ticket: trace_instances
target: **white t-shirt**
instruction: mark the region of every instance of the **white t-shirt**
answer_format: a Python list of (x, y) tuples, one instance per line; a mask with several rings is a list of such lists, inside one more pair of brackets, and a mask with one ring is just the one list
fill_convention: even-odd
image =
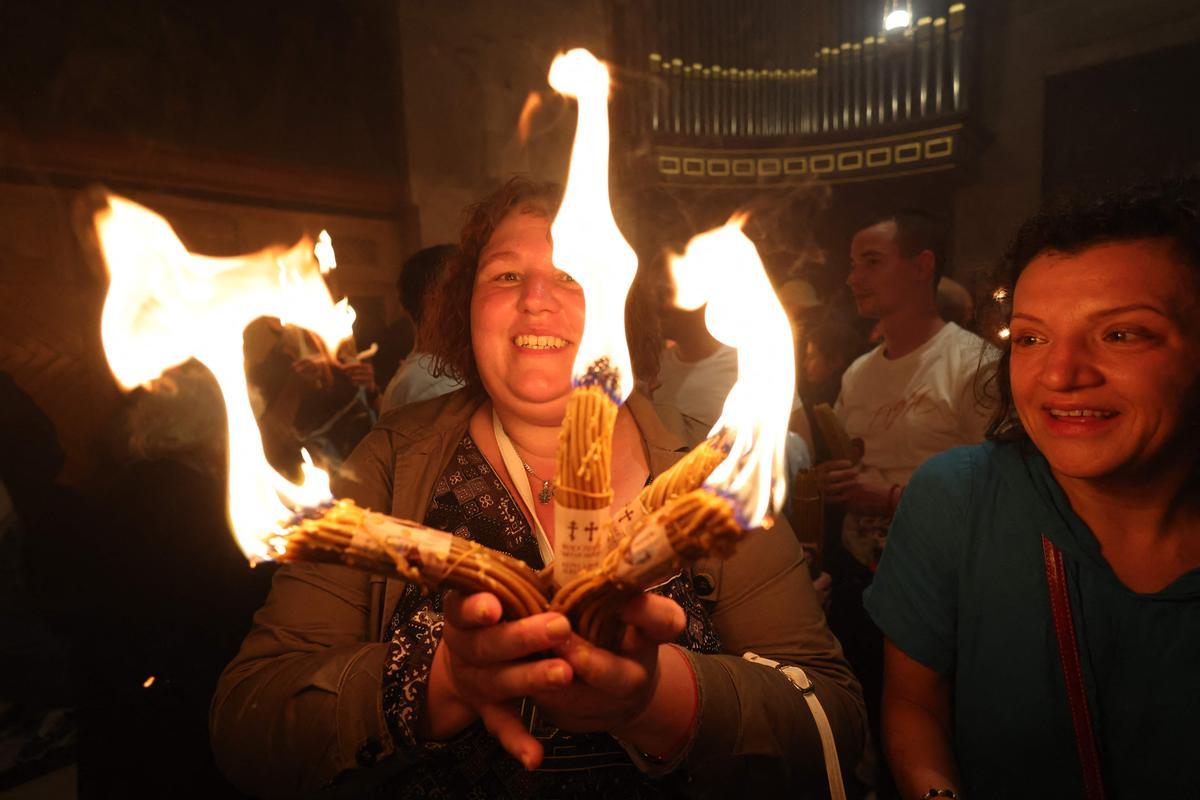
[[(656, 405), (673, 407), (683, 415), (685, 430), (672, 430), (691, 445), (702, 441), (721, 416), (726, 397), (738, 377), (737, 349), (722, 344), (712, 355), (694, 362), (682, 361), (675, 347), (665, 348), (661, 354), (658, 386), (654, 389), (652, 397)], [(802, 406), (798, 394), (793, 399), (793, 412)]]
[(721, 414), (726, 396), (737, 378), (738, 359), (736, 349), (721, 344), (714, 353), (698, 361), (690, 362), (681, 360), (675, 347), (666, 348), (662, 351), (659, 373), (659, 385), (654, 389), (653, 398), (656, 403), (672, 406), (686, 416), (697, 421), (706, 427), (704, 434), (715, 424)]
[(430, 371), (432, 364), (432, 355), (414, 350), (405, 360), (389, 382), (380, 401), (380, 414), (394, 408), (439, 396), (461, 388), (461, 383), (447, 376), (434, 377)]
[[(931, 456), (953, 447), (981, 442), (995, 406), (995, 398), (984, 398), (986, 369), (981, 373), (980, 364), (990, 365), (1000, 353), (974, 334), (949, 322), (920, 348), (897, 359), (884, 358), (882, 345), (858, 358), (845, 372), (835, 410), (850, 437), (864, 440), (863, 473), (887, 484), (906, 484), (917, 467)], [(872, 559), (861, 552), (848, 541), (847, 546), (867, 564)], [(861, 521), (847, 514), (847, 534)], [(866, 527), (877, 527), (865, 518), (861, 522)]]
[(995, 405), (980, 402), (983, 380), (977, 381), (982, 356), (989, 365), (999, 354), (979, 337), (951, 322), (916, 350), (898, 359), (885, 359), (882, 345), (858, 358), (844, 373), (835, 411), (850, 436), (862, 438), (865, 447), (863, 467), (878, 471), (889, 483), (905, 484), (918, 466), (933, 455), (956, 446), (981, 442)]

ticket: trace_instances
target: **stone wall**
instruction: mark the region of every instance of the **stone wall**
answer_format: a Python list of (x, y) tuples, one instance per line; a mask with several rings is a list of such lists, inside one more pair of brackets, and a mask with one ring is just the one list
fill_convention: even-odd
[[(546, 74), (556, 52), (584, 45), (603, 58), (607, 50), (608, 27), (603, 0), (535, 0), (523, 3), (497, 3), (486, 0), (452, 0), (440, 4), (409, 0), (399, 5), (405, 123), (411, 198), (420, 215), (421, 245), (457, 240), (462, 208), (479, 199), (511, 174), (521, 173), (542, 179), (564, 180), (574, 128), (574, 113), (546, 85)], [(518, 121), (531, 93), (538, 93), (543, 109), (533, 115), (529, 138), (523, 142), (518, 135)]]
[(1020, 221), (1034, 210), (1042, 198), (1042, 153), (1045, 79), (1050, 75), (1200, 40), (1200, 7), (1189, 0), (1025, 0), (1005, 3), (974, 3), (983, 13), (982, 105), (977, 110), (979, 120), (993, 138), (983, 150), (973, 179), (955, 194), (955, 274), (969, 277), (992, 266)]

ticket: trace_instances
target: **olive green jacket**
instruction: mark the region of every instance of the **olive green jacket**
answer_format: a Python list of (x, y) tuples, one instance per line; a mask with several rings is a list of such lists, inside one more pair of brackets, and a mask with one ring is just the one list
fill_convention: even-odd
[[(266, 796), (309, 794), (326, 787), (399, 770), (422, 754), (396, 750), (381, 705), (381, 683), (388, 646), (386, 626), (401, 596), (404, 582), (334, 565), (290, 564), (276, 572), (270, 594), (237, 654), (220, 677), (210, 714), (211, 738), (219, 767), (243, 791)], [(698, 794), (719, 793), (722, 786), (782, 788), (824, 786), (825, 777), (818, 731), (799, 691), (779, 672), (741, 659), (745, 650), (805, 669), (812, 681), (834, 729), (844, 769), (852, 769), (861, 755), (866, 725), (861, 691), (817, 603), (801, 547), (782, 519), (771, 531), (751, 534), (728, 561), (700, 561), (690, 569), (699, 595), (706, 603), (727, 655), (688, 654), (699, 690), (698, 724), (686, 755)], [(461, 391), (386, 413), (350, 457), (334, 493), (399, 518), (422, 520), (436, 483), (482, 399)], [(645, 397), (634, 394), (627, 403), (642, 434), (651, 473), (656, 475), (680, 457), (679, 442), (665, 431)]]

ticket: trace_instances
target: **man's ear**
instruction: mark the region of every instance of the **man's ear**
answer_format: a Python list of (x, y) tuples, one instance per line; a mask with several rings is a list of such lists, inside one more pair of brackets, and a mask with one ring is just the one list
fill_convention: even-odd
[(933, 280), (935, 275), (936, 261), (935, 255), (931, 250), (925, 249), (915, 256), (914, 261), (917, 267), (917, 276), (922, 280)]

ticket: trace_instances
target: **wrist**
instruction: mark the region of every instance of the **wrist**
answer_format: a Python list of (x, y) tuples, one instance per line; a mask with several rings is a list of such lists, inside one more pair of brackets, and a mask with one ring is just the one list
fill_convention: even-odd
[(653, 693), (644, 708), (627, 724), (613, 729), (610, 733), (649, 758), (664, 762), (670, 761), (686, 747), (692, 736), (696, 723), (698, 708), (698, 692), (695, 675), (687, 658), (676, 646), (660, 645)]

